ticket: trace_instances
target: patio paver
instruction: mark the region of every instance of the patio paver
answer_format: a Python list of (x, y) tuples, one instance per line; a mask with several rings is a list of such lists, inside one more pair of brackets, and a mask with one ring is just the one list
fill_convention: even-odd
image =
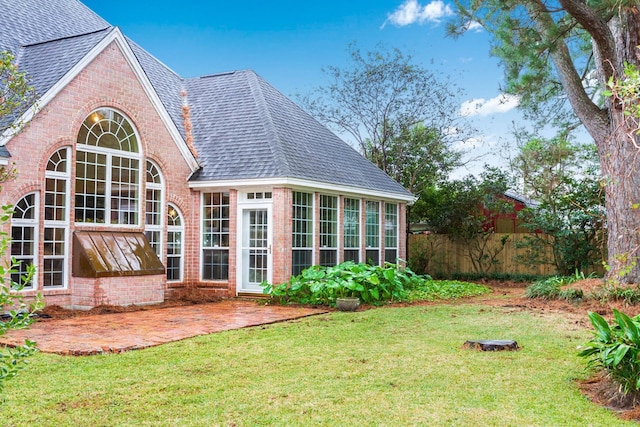
[(120, 313), (82, 316), (73, 318), (41, 321), (33, 324), (30, 329), (11, 331), (0, 339), (0, 344), (19, 345), (26, 339), (37, 341), (40, 351), (65, 355), (90, 355), (104, 353), (118, 353), (126, 351), (145, 348), (197, 336), (228, 330), (273, 323), (319, 314), (326, 313), (327, 310), (310, 308), (269, 305), (259, 305), (252, 301), (226, 300), (221, 302)]

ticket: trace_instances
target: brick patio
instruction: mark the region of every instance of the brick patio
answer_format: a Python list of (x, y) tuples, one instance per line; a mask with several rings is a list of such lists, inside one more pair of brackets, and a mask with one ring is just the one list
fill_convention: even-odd
[(0, 344), (14, 345), (23, 343), (25, 339), (36, 341), (41, 352), (81, 356), (105, 353), (116, 353), (145, 348), (188, 338), (217, 332), (290, 320), (328, 312), (328, 310), (296, 307), (261, 305), (251, 301), (228, 300), (214, 303), (112, 314), (92, 315), (66, 319), (39, 321), (26, 330), (12, 331), (0, 339)]

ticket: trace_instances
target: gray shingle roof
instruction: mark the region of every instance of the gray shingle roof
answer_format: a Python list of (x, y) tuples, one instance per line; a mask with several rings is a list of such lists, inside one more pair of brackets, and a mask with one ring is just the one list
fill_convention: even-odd
[(72, 36), (90, 33), (106, 28), (111, 25), (80, 2), (73, 0), (42, 1), (36, 0), (0, 0), (0, 50), (9, 50), (15, 54), (19, 47)]
[[(185, 80), (171, 70), (135, 43), (127, 39), (133, 52), (176, 126), (185, 138), (182, 114), (182, 91), (186, 90), (188, 103), (191, 108), (194, 142), (202, 168), (195, 173), (191, 180), (200, 181), (271, 178), (294, 178), (397, 194), (403, 197), (410, 195), (407, 191), (281, 93), (251, 71), (241, 71)], [(38, 94), (44, 94), (114, 28), (77, 0), (40, 1), (36, 0), (0, 0), (0, 50), (10, 50), (17, 56), (20, 68), (29, 74)]]
[(109, 33), (111, 29), (104, 29), (96, 32), (25, 46), (21, 49), (17, 59), (21, 69), (25, 70), (31, 78), (30, 82), (39, 96), (43, 95), (75, 65), (98, 43)]
[(409, 195), (406, 190), (289, 99), (252, 71), (237, 72), (187, 80), (188, 101), (192, 108), (195, 143), (203, 168), (192, 179), (200, 180), (279, 177), (296, 178)]

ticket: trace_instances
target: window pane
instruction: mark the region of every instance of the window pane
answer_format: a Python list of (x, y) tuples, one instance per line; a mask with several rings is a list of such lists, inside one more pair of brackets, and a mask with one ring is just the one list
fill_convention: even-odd
[(311, 193), (293, 192), (293, 237), (293, 248), (313, 248), (313, 198)]
[(102, 154), (78, 151), (76, 163), (77, 164), (76, 185), (76, 203), (75, 212), (76, 222), (104, 223), (105, 217), (105, 207), (107, 186), (106, 179), (106, 155)]
[(360, 263), (360, 252), (359, 250), (349, 249), (345, 249), (344, 252), (344, 261), (352, 261), (356, 263)]
[(292, 253), (292, 275), (296, 276), (300, 274), (304, 270), (312, 265), (312, 250), (302, 249), (294, 249)]
[(379, 215), (380, 217), (379, 208), (379, 202), (366, 201), (366, 246), (369, 248), (378, 248), (380, 245), (380, 235), (379, 230), (380, 226)]
[(223, 250), (217, 249), (204, 249), (203, 260), (203, 280), (228, 280), (228, 249)]
[(344, 200), (344, 248), (360, 248), (360, 205), (359, 200), (346, 198)]
[(138, 169), (139, 161), (135, 159), (112, 156), (111, 198), (111, 224), (136, 224), (138, 211)]
[(320, 246), (323, 248), (337, 248), (337, 235), (338, 213), (338, 198), (335, 196), (320, 195)]
[(397, 261), (397, 250), (395, 249), (385, 249), (385, 262), (390, 263), (394, 263), (394, 265)]
[(203, 210), (203, 247), (208, 248), (225, 247), (229, 247), (229, 201), (228, 194), (224, 193), (208, 193), (203, 197), (204, 201)]
[(320, 252), (320, 265), (323, 266), (332, 266), (337, 265), (337, 254), (336, 250), (327, 250), (321, 249)]
[(378, 265), (380, 261), (379, 260), (379, 250), (377, 249), (367, 249), (366, 252), (366, 263), (373, 265)]
[(395, 204), (391, 204), (387, 203), (385, 206), (385, 248), (396, 249), (398, 245), (398, 215), (397, 210), (398, 206)]

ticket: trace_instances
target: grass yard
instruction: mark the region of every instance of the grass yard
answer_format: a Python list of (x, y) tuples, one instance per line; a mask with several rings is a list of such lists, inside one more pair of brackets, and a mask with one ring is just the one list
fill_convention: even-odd
[[(586, 376), (584, 361), (576, 357), (576, 347), (589, 339), (589, 332), (560, 316), (475, 305), (437, 305), (400, 308), (383, 308), (351, 313), (332, 313), (283, 324), (220, 333), (148, 349), (121, 354), (77, 358), (40, 354), (32, 358), (29, 367), (6, 385), (2, 416), (3, 426), (257, 426), (264, 425), (293, 426), (409, 426), (413, 425), (446, 426), (629, 426), (638, 424), (622, 421), (582, 396), (574, 380)], [(466, 339), (514, 339), (525, 348), (518, 352), (486, 353), (460, 349)]]

